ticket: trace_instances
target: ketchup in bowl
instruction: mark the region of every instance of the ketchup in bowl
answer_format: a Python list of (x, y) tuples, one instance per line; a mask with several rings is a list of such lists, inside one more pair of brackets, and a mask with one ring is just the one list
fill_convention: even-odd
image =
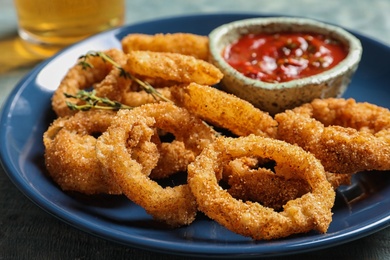
[(271, 83), (280, 82), (285, 82), (318, 74), (335, 66), (347, 56), (348, 50), (344, 45), (337, 41), (321, 34), (304, 32), (281, 32), (271, 34), (267, 33), (251, 34), (244, 35), (235, 42), (227, 46), (223, 52), (223, 57), (228, 63), (228, 64), (247, 77)]

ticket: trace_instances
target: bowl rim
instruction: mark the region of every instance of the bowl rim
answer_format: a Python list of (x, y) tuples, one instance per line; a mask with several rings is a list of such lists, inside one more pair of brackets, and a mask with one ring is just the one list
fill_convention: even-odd
[[(278, 17), (262, 17), (239, 20), (224, 24), (212, 30), (209, 34), (209, 46), (211, 58), (217, 65), (227, 72), (246, 84), (255, 87), (272, 90), (273, 89), (281, 89), (301, 87), (305, 85), (317, 85), (330, 79), (346, 73), (359, 64), (363, 50), (360, 40), (351, 33), (341, 27), (309, 18), (276, 16)], [(226, 45), (218, 47), (221, 40), (233, 31), (236, 31), (237, 38), (232, 37), (227, 43), (229, 44), (240, 37), (253, 31), (250, 30), (256, 26), (276, 25), (274, 24), (308, 26), (309, 28), (307, 31), (315, 32), (314, 28), (324, 31), (328, 31), (333, 37), (341, 39), (349, 44), (349, 48), (347, 56), (335, 66), (320, 73), (310, 76), (292, 80), (285, 82), (280, 82), (272, 83), (246, 77), (231, 66), (224, 60), (221, 54), (222, 50)], [(245, 33), (240, 33), (240, 31), (245, 31)], [(284, 29), (279, 31), (286, 31)]]

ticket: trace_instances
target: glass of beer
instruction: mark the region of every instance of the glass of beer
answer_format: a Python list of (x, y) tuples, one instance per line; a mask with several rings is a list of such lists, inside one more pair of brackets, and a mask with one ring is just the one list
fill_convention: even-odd
[(124, 21), (125, 0), (28, 0), (14, 0), (14, 2), (18, 18), (18, 33), (24, 44), (32, 51), (40, 55), (49, 56), (68, 45), (83, 39), (93, 34), (115, 27), (122, 25)]

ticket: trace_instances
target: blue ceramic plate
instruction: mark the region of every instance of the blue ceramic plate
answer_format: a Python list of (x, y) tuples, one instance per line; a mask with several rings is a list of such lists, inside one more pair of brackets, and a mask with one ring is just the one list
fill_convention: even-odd
[[(94, 235), (129, 246), (160, 252), (189, 256), (249, 258), (251, 257), (283, 255), (320, 249), (337, 245), (363, 237), (386, 227), (390, 224), (390, 173), (376, 172), (356, 174), (352, 186), (338, 190), (336, 203), (333, 210), (334, 217), (327, 234), (308, 233), (274, 241), (254, 241), (232, 233), (204, 216), (200, 215), (194, 223), (187, 227), (169, 230), (160, 226), (141, 208), (121, 196), (104, 196), (92, 197), (63, 193), (45, 174), (43, 152), (42, 135), (54, 118), (50, 103), (51, 96), (69, 67), (73, 65), (76, 58), (90, 50), (100, 50), (120, 46), (120, 39), (129, 33), (149, 33), (188, 32), (207, 35), (212, 29), (224, 23), (256, 16), (244, 14), (219, 14), (170, 18), (128, 26), (100, 34), (74, 45), (36, 67), (17, 85), (4, 105), (1, 116), (0, 133), (0, 151), (3, 167), (16, 186), (30, 199), (48, 212), (69, 224)], [(359, 101), (367, 101), (383, 106), (390, 106), (390, 97), (388, 88), (390, 71), (390, 48), (366, 37), (356, 34), (361, 39), (364, 49), (361, 64), (345, 96), (354, 98)]]

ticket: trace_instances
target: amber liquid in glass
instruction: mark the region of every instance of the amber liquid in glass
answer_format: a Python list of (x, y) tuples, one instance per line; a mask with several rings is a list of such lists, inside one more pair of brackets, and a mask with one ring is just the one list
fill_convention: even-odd
[(124, 21), (124, 0), (30, 0), (14, 0), (18, 16), (19, 30), (20, 37), (27, 43), (43, 47), (57, 48), (61, 48), (78, 41), (88, 36), (108, 29), (122, 25)]

